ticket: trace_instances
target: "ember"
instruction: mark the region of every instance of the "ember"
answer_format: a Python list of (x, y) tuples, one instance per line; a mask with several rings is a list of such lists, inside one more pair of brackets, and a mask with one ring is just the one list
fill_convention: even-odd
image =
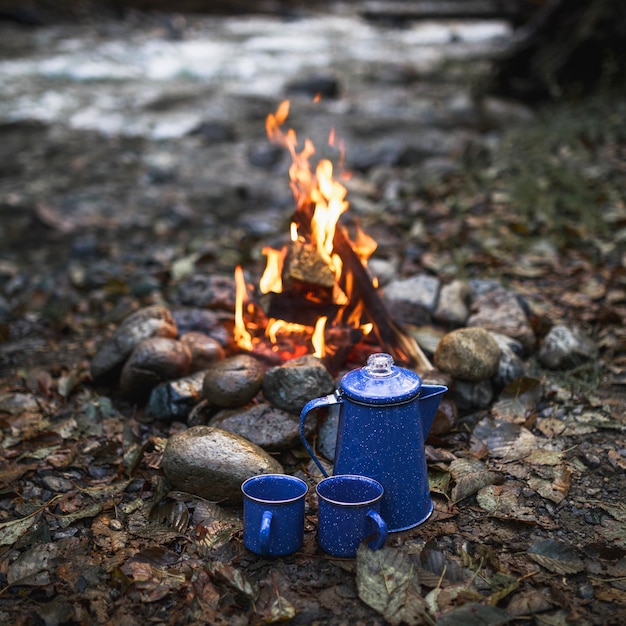
[[(357, 344), (370, 344), (372, 353), (382, 348), (393, 355), (397, 362), (424, 370), (431, 369), (431, 365), (415, 341), (400, 329), (390, 316), (378, 294), (376, 281), (367, 272), (367, 261), (378, 245), (358, 227), (352, 239), (340, 222), (341, 215), (348, 209), (347, 189), (335, 176), (335, 169), (330, 159), (320, 159), (313, 170), (310, 158), (316, 153), (313, 143), (307, 138), (299, 151), (295, 130), (282, 131), (289, 112), (289, 101), (283, 101), (275, 113), (267, 115), (266, 130), (270, 140), (288, 149), (293, 160), (288, 173), (296, 205), (290, 227), (290, 243), (280, 250), (267, 247), (262, 250), (267, 259), (265, 270), (256, 289), (246, 283), (240, 266), (235, 271), (237, 294), (235, 318), (235, 343), (244, 350), (260, 350), (269, 342), (272, 351), (285, 360), (310, 353), (336, 365), (345, 359)], [(346, 181), (349, 175), (343, 168), (343, 146), (337, 176)], [(331, 131), (328, 144), (335, 145), (335, 136)]]

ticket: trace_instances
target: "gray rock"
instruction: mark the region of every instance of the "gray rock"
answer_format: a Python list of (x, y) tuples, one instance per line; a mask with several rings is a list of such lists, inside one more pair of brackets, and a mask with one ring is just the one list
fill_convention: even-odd
[(454, 400), (459, 411), (465, 412), (478, 409), (485, 409), (489, 407), (493, 399), (493, 388), (490, 380), (486, 379), (478, 382), (474, 382), (458, 380), (455, 381), (452, 390)]
[(482, 328), (461, 328), (446, 334), (439, 343), (434, 355), (434, 364), (441, 371), (449, 374), (455, 379), (473, 382), (489, 379), (496, 374), (500, 357), (500, 349), (496, 341), (489, 332)]
[(473, 327), (479, 327), (511, 337), (519, 341), (527, 352), (533, 351), (536, 339), (534, 332), (531, 326), (521, 298), (515, 293), (499, 287), (499, 288), (489, 290), (476, 298), (472, 303), (472, 308), (475, 312), (467, 319), (467, 325)]
[(162, 468), (166, 476), (174, 488), (225, 505), (239, 505), (243, 499), (240, 488), (243, 481), (252, 476), (265, 473), (283, 473), (282, 465), (257, 445), (238, 435), (210, 426), (196, 426), (170, 437), (163, 453)]
[(146, 413), (158, 420), (185, 420), (193, 408), (200, 400), (205, 372), (199, 371), (188, 376), (159, 384), (151, 392), (146, 409)]
[(262, 387), (264, 371), (259, 361), (250, 355), (243, 354), (231, 357), (215, 363), (206, 370), (203, 386), (203, 397), (211, 404), (218, 407), (229, 408), (243, 406), (252, 400)]
[[(287, 450), (298, 444), (300, 440), (299, 433), (299, 419), (292, 414), (265, 403), (258, 403), (246, 409), (231, 409), (220, 411), (208, 424), (240, 435), (266, 450), (273, 451)], [(307, 434), (311, 434), (316, 426), (316, 420), (312, 418), (306, 422)]]
[(229, 340), (229, 337), (223, 323), (223, 314), (203, 308), (191, 307), (180, 307), (172, 310), (171, 313), (178, 329), (180, 335), (193, 331), (197, 331), (209, 336), (219, 341), (222, 346), (226, 345)]
[(191, 307), (203, 307), (226, 310), (234, 310), (235, 302), (235, 283), (231, 276), (227, 276), (195, 273), (188, 278), (180, 281), (176, 286), (175, 292), (170, 296), (176, 303)]
[(138, 401), (146, 400), (154, 387), (164, 381), (181, 378), (189, 373), (191, 362), (191, 354), (188, 348), (178, 340), (165, 337), (151, 337), (138, 344), (129, 357), (122, 370), (120, 378), (120, 390), (123, 395)]
[(503, 387), (516, 379), (526, 375), (526, 365), (520, 356), (523, 352), (523, 347), (519, 342), (505, 335), (497, 333), (491, 333), (501, 350), (501, 354), (497, 371), (493, 378), (494, 385), (498, 387)]
[(420, 274), (407, 279), (393, 280), (387, 284), (382, 291), (383, 300), (392, 312), (396, 322), (418, 326), (430, 324), (436, 307), (440, 288), (440, 281), (436, 278), (424, 274)]
[(177, 334), (177, 327), (168, 309), (158, 304), (140, 309), (126, 317), (110, 338), (101, 345), (91, 362), (91, 375), (96, 379), (105, 375), (125, 362), (137, 345), (142, 341), (151, 337), (164, 337), (175, 338)]
[(468, 305), (470, 292), (466, 282), (459, 280), (455, 280), (441, 288), (438, 303), (434, 315), (434, 319), (440, 323), (456, 327), (464, 325), (469, 315), (469, 309)]
[(335, 387), (335, 381), (321, 361), (312, 355), (307, 355), (288, 361), (282, 365), (271, 368), (266, 372), (263, 381), (263, 392), (266, 399), (274, 406), (294, 414), (298, 415), (305, 404), (311, 399), (331, 393)]
[(424, 274), (419, 274), (406, 279), (401, 279), (392, 281), (385, 286), (384, 292), (384, 296), (387, 301), (392, 302), (402, 301), (418, 305), (423, 308), (431, 314), (434, 313), (439, 295), (440, 285), (440, 281), (435, 277)]
[(492, 279), (468, 279), (468, 285), (470, 292), (470, 298), (472, 302), (489, 292), (502, 288), (499, 281)]
[(543, 366), (555, 370), (564, 370), (573, 368), (595, 358), (598, 352), (598, 348), (592, 339), (580, 328), (560, 324), (553, 327), (544, 338), (539, 350), (538, 359)]

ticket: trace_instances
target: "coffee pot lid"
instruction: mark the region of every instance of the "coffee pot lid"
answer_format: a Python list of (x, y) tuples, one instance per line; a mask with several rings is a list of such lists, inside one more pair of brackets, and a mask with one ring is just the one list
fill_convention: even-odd
[(420, 377), (413, 371), (394, 365), (393, 357), (385, 352), (369, 355), (366, 366), (349, 372), (341, 380), (341, 390), (345, 396), (356, 402), (379, 405), (397, 403), (408, 401), (417, 396), (420, 390), (422, 382)]

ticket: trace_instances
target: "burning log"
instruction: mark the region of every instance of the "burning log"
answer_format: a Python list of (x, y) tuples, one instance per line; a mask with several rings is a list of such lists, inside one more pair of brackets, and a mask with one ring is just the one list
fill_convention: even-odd
[(434, 368), (415, 340), (401, 330), (386, 308), (371, 280), (365, 268), (360, 261), (343, 229), (338, 227), (335, 232), (333, 243), (335, 251), (342, 257), (344, 268), (340, 282), (341, 287), (345, 287), (347, 272), (351, 272), (353, 279), (353, 293), (358, 293), (358, 297), (362, 301), (365, 314), (374, 326), (374, 331), (381, 345), (392, 354), (397, 361), (404, 363), (421, 371), (428, 371)]
[(333, 299), (335, 280), (335, 274), (318, 252), (316, 245), (298, 240), (291, 242), (286, 254), (281, 274), (281, 288), (279, 292), (273, 291), (263, 296), (260, 300), (262, 306), (268, 318), (282, 319), (286, 321), (313, 327), (320, 317), (334, 318), (339, 308)]

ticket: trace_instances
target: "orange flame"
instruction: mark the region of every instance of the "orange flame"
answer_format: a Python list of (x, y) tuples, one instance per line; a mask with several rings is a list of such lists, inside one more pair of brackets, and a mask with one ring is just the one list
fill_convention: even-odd
[[(283, 131), (282, 127), (288, 117), (290, 104), (286, 99), (278, 107), (276, 112), (267, 116), (265, 125), (269, 139), (289, 150), (292, 160), (289, 170), (290, 184), (294, 197), (296, 207), (290, 229), (291, 241), (313, 245), (319, 256), (336, 278), (332, 292), (333, 304), (341, 308), (349, 304), (352, 291), (352, 276), (348, 271), (345, 276), (342, 259), (334, 251), (333, 244), (339, 219), (350, 205), (346, 199), (347, 189), (334, 176), (334, 167), (329, 159), (320, 159), (313, 171), (310, 158), (315, 154), (315, 145), (307, 138), (299, 151), (296, 133), (293, 129)], [(267, 258), (266, 267), (259, 284), (259, 290), (262, 294), (281, 293), (283, 288), (282, 272), (288, 248), (279, 251), (266, 247), (262, 251)], [(237, 306), (241, 308), (236, 316), (236, 342), (241, 348), (250, 349), (253, 339), (243, 324), (243, 307), (246, 291), (242, 273), (236, 273)], [(357, 227), (356, 241), (349, 241), (356, 255), (364, 266), (376, 247), (376, 242)], [(310, 342), (315, 355), (321, 357), (325, 354), (324, 331), (328, 323), (328, 316), (320, 316), (310, 330)], [(372, 324), (362, 320), (363, 303), (351, 303), (351, 309), (343, 315), (342, 323), (359, 328), (366, 334), (372, 331)], [(273, 344), (277, 341), (278, 332), (302, 332), (302, 325), (270, 320), (264, 332)], [(329, 135), (329, 144), (340, 147), (340, 176), (347, 179), (347, 175), (343, 170), (343, 146), (332, 129)]]

